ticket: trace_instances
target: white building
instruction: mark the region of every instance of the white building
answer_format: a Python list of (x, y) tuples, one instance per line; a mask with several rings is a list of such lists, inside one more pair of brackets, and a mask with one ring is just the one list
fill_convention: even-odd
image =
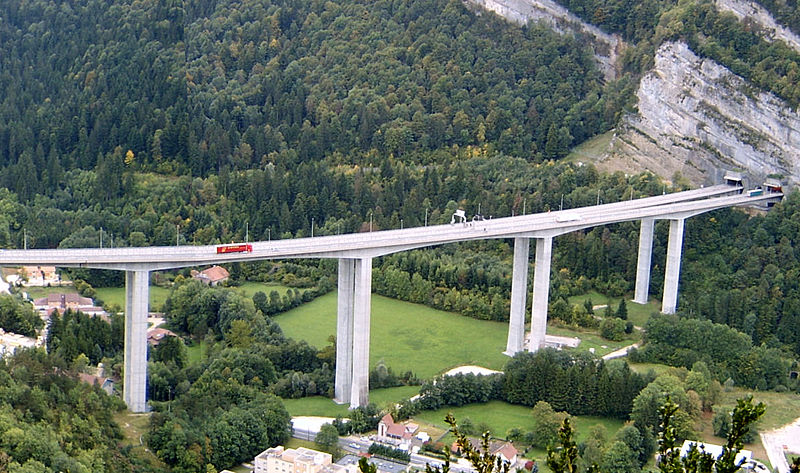
[(20, 348), (30, 348), (36, 346), (36, 339), (13, 333), (6, 332), (2, 329), (0, 329), (0, 358), (6, 355), (13, 355), (16, 350)]
[(277, 446), (264, 451), (254, 458), (254, 473), (357, 473), (354, 468), (351, 472), (350, 468), (334, 464), (330, 454), (302, 447), (295, 449), (286, 449), (282, 446)]

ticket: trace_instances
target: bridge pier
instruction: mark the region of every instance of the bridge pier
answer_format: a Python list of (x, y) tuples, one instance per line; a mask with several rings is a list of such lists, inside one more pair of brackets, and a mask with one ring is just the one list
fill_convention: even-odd
[(534, 352), (544, 347), (546, 330), (549, 291), (550, 283), (550, 272), (552, 253), (552, 236), (536, 238), (535, 272), (534, 275), (533, 298), (531, 324), (531, 339), (527, 351)]
[(343, 403), (350, 402), (350, 409), (367, 405), (369, 388), (369, 352), (370, 330), (372, 258), (353, 259), (341, 258), (339, 262), (338, 312), (337, 317), (337, 359), (334, 402)]
[(667, 314), (673, 314), (676, 312), (681, 260), (683, 235), (685, 218), (670, 219), (669, 237), (667, 250), (664, 287), (662, 299), (662, 308), (661, 312)]
[(335, 392), (334, 399), (336, 403), (343, 404), (350, 401), (352, 384), (353, 326), (355, 278), (355, 259), (340, 258), (339, 261), (337, 299), (337, 322)]
[(523, 350), (524, 344), (526, 309), (526, 298), (528, 275), (529, 256), (530, 238), (518, 237), (514, 241), (514, 251), (511, 296), (510, 318), (507, 347), (504, 353), (509, 356), (513, 356), (518, 352)]
[(147, 323), (149, 296), (149, 271), (126, 271), (126, 302), (125, 325), (124, 366), (124, 377), (123, 398), (131, 412), (139, 413), (147, 411)]
[(634, 302), (640, 304), (646, 304), (648, 299), (650, 280), (653, 239), (655, 218), (645, 218), (641, 220), (639, 243), (638, 258)]

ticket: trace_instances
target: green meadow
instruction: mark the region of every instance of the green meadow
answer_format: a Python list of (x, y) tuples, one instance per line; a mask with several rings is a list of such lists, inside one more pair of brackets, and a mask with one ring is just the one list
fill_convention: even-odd
[[(348, 413), (348, 404), (342, 405), (336, 403), (332, 399), (320, 396), (315, 396), (306, 398), (292, 399), (283, 399), (283, 402), (288, 412), (294, 416), (313, 416), (334, 417), (339, 416), (346, 417)], [(369, 401), (382, 408), (419, 394), (420, 386), (400, 386), (400, 387), (377, 389), (371, 390), (369, 394)]]
[[(381, 359), (397, 373), (411, 371), (421, 378), (429, 378), (456, 366), (474, 364), (494, 369), (502, 370), (508, 358), (501, 353), (506, 347), (508, 323), (484, 321), (433, 309), (425, 306), (373, 295), (371, 299), (370, 354), (370, 367), (375, 366)], [(328, 344), (328, 337), (336, 333), (337, 294), (333, 292), (274, 318), (287, 336), (305, 341), (319, 348)]]
[[(247, 281), (238, 286), (232, 287), (230, 288), (244, 297), (252, 298), (255, 293), (260, 291), (269, 296), (272, 291), (277, 291), (282, 296), (287, 293), (290, 288), (288, 287), (275, 284), (256, 282)], [(306, 290), (301, 288), (299, 292), (303, 292)]]
[[(125, 307), (125, 287), (106, 287), (104, 288), (95, 288), (96, 292), (96, 297), (100, 299), (106, 304), (117, 304), (123, 311)], [(149, 310), (152, 312), (162, 312), (164, 304), (170, 293), (170, 289), (159, 286), (150, 285), (149, 290)]]

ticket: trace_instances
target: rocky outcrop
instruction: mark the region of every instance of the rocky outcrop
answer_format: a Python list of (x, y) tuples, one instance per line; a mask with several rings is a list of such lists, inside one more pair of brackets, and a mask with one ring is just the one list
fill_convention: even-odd
[(589, 38), (598, 65), (606, 80), (614, 80), (617, 76), (617, 59), (625, 45), (618, 36), (606, 34), (596, 27), (583, 22), (576, 16), (563, 7), (550, 0), (463, 0), (469, 5), (474, 5), (493, 12), (511, 22), (524, 25), (531, 21), (541, 21), (561, 33), (567, 33), (579, 35)]
[(796, 50), (800, 52), (800, 37), (787, 28), (777, 23), (768, 11), (756, 2), (744, 0), (717, 0), (716, 5), (718, 10), (732, 12), (740, 21), (756, 25), (759, 29), (766, 40), (771, 41), (779, 40), (783, 41)]
[(791, 182), (800, 183), (800, 117), (797, 112), (772, 94), (762, 92), (714, 61), (699, 58), (683, 43), (666, 43), (657, 50), (654, 68), (642, 79), (638, 93), (638, 114), (629, 118), (615, 134), (609, 154), (599, 167), (614, 169), (650, 170), (668, 178), (677, 171), (697, 184), (718, 181), (720, 169), (744, 169), (756, 182), (769, 174), (782, 174)]

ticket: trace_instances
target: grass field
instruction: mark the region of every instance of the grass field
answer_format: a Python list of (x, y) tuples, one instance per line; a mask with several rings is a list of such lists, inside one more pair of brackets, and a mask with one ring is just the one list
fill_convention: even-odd
[[(317, 416), (332, 417), (341, 416), (346, 417), (348, 412), (348, 404), (341, 405), (337, 404), (331, 399), (319, 396), (305, 398), (295, 399), (283, 399), (283, 402), (288, 412), (293, 416)], [(407, 399), (419, 393), (419, 386), (403, 386), (399, 387), (370, 390), (369, 399), (371, 403), (375, 403), (379, 407), (384, 408), (391, 403), (396, 403), (402, 400)]]
[(196, 341), (191, 345), (187, 345), (187, 350), (188, 360), (189, 364), (199, 363), (203, 361), (203, 356), (206, 345), (204, 341)]
[(139, 414), (131, 413), (127, 409), (114, 414), (114, 419), (119, 425), (123, 432), (124, 438), (121, 442), (122, 446), (130, 446), (139, 453), (140, 456), (146, 459), (153, 468), (154, 471), (163, 471), (165, 466), (151, 451), (145, 448), (143, 438), (144, 434), (148, 431), (150, 419), (150, 414)]
[[(110, 287), (108, 288), (95, 288), (98, 298), (102, 299), (107, 304), (116, 304), (124, 310), (125, 306), (125, 287)], [(149, 310), (152, 312), (159, 312), (163, 311), (163, 305), (170, 293), (170, 289), (151, 285), (149, 289)]]
[(638, 341), (639, 337), (633, 335), (621, 341), (611, 341), (603, 338), (595, 331), (584, 331), (576, 330), (571, 328), (548, 325), (547, 330), (547, 334), (569, 337), (577, 337), (581, 339), (581, 343), (575, 350), (585, 351), (594, 348), (596, 356), (601, 356)]
[[(398, 374), (410, 370), (422, 378), (428, 378), (458, 365), (473, 364), (502, 370), (508, 358), (501, 353), (506, 347), (508, 323), (484, 321), (432, 309), (424, 306), (373, 295), (372, 299), (370, 345), (370, 366), (374, 366), (381, 359)], [(274, 318), (287, 336), (308, 341), (313, 346), (322, 347), (328, 344), (327, 338), (336, 332), (336, 293), (331, 293)]]
[[(277, 291), (282, 296), (291, 288), (275, 284), (258, 282), (246, 282), (238, 286), (236, 286), (229, 288), (248, 298), (252, 298), (255, 293), (260, 291), (264, 293), (268, 296), (273, 291)], [(305, 289), (299, 288), (300, 293), (305, 292)]]
[(35, 299), (45, 297), (51, 294), (57, 293), (72, 294), (77, 294), (76, 288), (70, 284), (62, 286), (38, 287), (25, 287), (24, 291), (31, 299)]
[[(659, 313), (661, 308), (659, 301), (651, 299), (648, 303), (643, 305), (632, 302), (626, 295), (626, 306), (628, 313), (628, 320), (632, 321), (637, 327), (643, 327), (649, 318), (654, 313)], [(621, 299), (620, 297), (609, 297), (601, 294), (595, 291), (590, 291), (589, 293), (568, 298), (569, 303), (575, 305), (582, 305), (586, 299), (591, 300), (593, 305), (610, 305), (615, 312), (618, 307)], [(605, 314), (605, 309), (596, 309), (595, 314), (601, 316)]]
[[(514, 405), (499, 401), (491, 401), (485, 404), (473, 404), (465, 406), (445, 408), (433, 411), (424, 411), (414, 416), (415, 420), (441, 428), (447, 427), (444, 421), (446, 413), (452, 412), (457, 421), (469, 418), (474, 425), (485, 423), (489, 428), (494, 437), (505, 438), (507, 432), (513, 428), (519, 428), (524, 432), (531, 431), (533, 427), (532, 408), (526, 406)], [(621, 420), (585, 416), (573, 417), (578, 441), (583, 440), (588, 434), (591, 426), (601, 424), (605, 426), (608, 431), (608, 438), (612, 437), (624, 424)]]

